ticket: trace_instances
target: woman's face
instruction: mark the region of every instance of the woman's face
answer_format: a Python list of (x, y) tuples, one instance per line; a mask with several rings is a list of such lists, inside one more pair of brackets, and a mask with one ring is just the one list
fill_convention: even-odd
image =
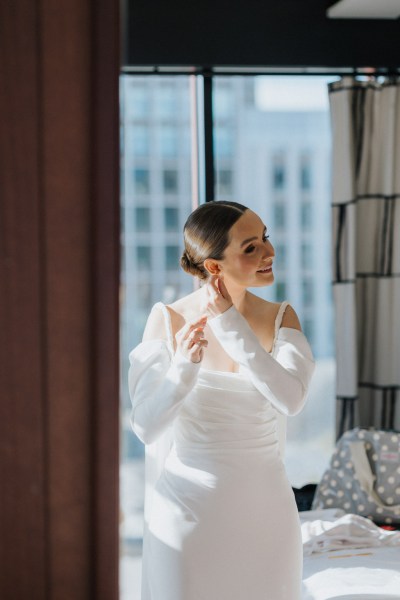
[(224, 258), (218, 262), (221, 274), (227, 282), (231, 281), (237, 284), (247, 287), (259, 287), (273, 284), (274, 276), (272, 269), (272, 264), (275, 254), (273, 246), (268, 239), (266, 227), (258, 215), (252, 211), (248, 209), (230, 229), (230, 241), (224, 253)]

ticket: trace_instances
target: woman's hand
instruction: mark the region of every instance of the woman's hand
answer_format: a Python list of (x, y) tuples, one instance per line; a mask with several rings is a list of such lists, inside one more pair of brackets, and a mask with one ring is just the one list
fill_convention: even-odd
[(222, 277), (218, 275), (212, 275), (205, 285), (206, 289), (207, 301), (205, 311), (211, 318), (219, 315), (223, 313), (231, 307), (233, 303)]
[(177, 343), (177, 347), (183, 356), (192, 362), (197, 363), (203, 359), (204, 349), (208, 345), (208, 341), (204, 338), (204, 330), (207, 320), (207, 316), (203, 315), (202, 317), (188, 322), (177, 333), (175, 337)]

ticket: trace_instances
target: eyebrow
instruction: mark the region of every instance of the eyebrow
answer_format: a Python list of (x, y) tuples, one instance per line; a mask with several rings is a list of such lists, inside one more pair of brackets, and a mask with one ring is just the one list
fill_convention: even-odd
[[(243, 241), (240, 245), (240, 247), (244, 247), (243, 246), (250, 242), (258, 239), (258, 236), (254, 236), (252, 237), (247, 239)], [(263, 234), (267, 231), (267, 227), (265, 226), (264, 225)]]

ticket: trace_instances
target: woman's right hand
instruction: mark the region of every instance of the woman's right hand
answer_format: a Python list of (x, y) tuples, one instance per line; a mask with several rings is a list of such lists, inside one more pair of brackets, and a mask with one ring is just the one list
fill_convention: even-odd
[(204, 328), (207, 322), (207, 316), (203, 315), (202, 317), (188, 322), (177, 332), (175, 337), (177, 344), (177, 348), (183, 356), (192, 362), (197, 363), (203, 359), (204, 352), (204, 348), (207, 347), (208, 343), (204, 336)]

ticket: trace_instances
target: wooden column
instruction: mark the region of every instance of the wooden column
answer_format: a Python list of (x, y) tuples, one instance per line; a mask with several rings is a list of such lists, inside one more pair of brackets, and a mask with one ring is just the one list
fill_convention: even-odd
[(0, 597), (4, 600), (116, 599), (118, 595), (118, 442), (119, 403), (118, 390), (119, 182), (118, 119), (119, 23), (118, 4), (110, 0), (46, 0), (38, 1), (1, 2), (0, 15), (1, 80), (0, 91), (0, 374), (0, 549)]

